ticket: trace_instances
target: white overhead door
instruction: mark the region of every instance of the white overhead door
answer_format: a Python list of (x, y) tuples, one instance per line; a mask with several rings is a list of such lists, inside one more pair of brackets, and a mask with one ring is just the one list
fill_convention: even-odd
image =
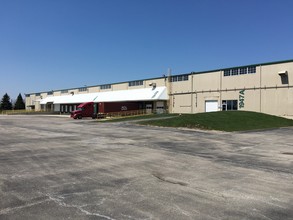
[(218, 111), (218, 101), (216, 100), (207, 100), (209, 101), (205, 101), (205, 112), (209, 112)]

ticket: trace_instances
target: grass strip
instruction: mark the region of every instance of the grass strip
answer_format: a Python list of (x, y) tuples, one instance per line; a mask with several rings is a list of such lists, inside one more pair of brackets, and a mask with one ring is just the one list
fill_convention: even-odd
[(166, 119), (156, 120), (151, 120), (139, 122), (137, 123), (144, 125), (150, 125), (168, 127), (179, 127), (194, 128), (208, 130), (216, 130), (232, 132), (233, 131), (242, 131), (264, 129), (278, 128), (281, 127), (293, 126), (293, 120), (283, 118), (266, 114), (253, 112), (243, 111), (221, 111), (217, 112), (204, 113), (190, 114), (183, 114), (177, 117), (170, 118)]
[(162, 118), (167, 117), (177, 116), (179, 114), (147, 114), (149, 115), (132, 116), (128, 116), (119, 118), (115, 118), (104, 120), (99, 120), (97, 121), (101, 123), (116, 122), (123, 122), (139, 120), (150, 119), (158, 119)]

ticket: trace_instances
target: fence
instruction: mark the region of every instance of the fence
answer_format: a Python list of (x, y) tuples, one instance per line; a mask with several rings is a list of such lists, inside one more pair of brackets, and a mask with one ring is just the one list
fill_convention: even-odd
[(118, 117), (133, 116), (138, 115), (155, 114), (161, 114), (168, 113), (168, 111), (166, 110), (158, 110), (160, 111), (155, 110), (151, 110), (151, 111), (148, 109), (142, 109), (140, 110), (127, 111), (113, 112), (104, 114), (105, 117)]
[[(133, 116), (138, 115), (153, 114), (166, 113), (166, 110), (158, 112), (155, 110), (149, 111), (151, 110), (147, 109), (149, 110), (143, 109), (139, 110), (125, 111), (106, 113), (102, 115), (105, 117), (118, 117)], [(0, 114), (4, 115), (8, 115), (27, 114), (62, 114), (59, 112), (55, 112), (43, 110), (38, 111), (32, 110), (3, 110)]]
[(20, 110), (4, 110), (0, 112), (0, 114), (4, 115), (8, 115), (23, 114), (38, 114), (51, 113), (52, 115), (52, 112), (48, 112), (44, 110), (37, 111), (33, 110), (27, 110), (24, 109)]
[(144, 109), (140, 110), (126, 111), (115, 112), (107, 113), (104, 115), (107, 117), (120, 117), (131, 116), (140, 115), (149, 114), (151, 113), (146, 113), (148, 112)]

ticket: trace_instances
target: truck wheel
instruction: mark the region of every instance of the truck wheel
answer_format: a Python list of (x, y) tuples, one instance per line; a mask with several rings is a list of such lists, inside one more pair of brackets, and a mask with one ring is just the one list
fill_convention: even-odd
[(82, 116), (80, 115), (77, 116), (78, 119), (82, 119)]

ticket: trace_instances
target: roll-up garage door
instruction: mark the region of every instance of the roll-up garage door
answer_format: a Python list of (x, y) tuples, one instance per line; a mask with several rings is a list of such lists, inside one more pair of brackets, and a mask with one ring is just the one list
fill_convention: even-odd
[(218, 111), (218, 101), (216, 100), (207, 100), (209, 101), (205, 101), (205, 112), (209, 112)]

